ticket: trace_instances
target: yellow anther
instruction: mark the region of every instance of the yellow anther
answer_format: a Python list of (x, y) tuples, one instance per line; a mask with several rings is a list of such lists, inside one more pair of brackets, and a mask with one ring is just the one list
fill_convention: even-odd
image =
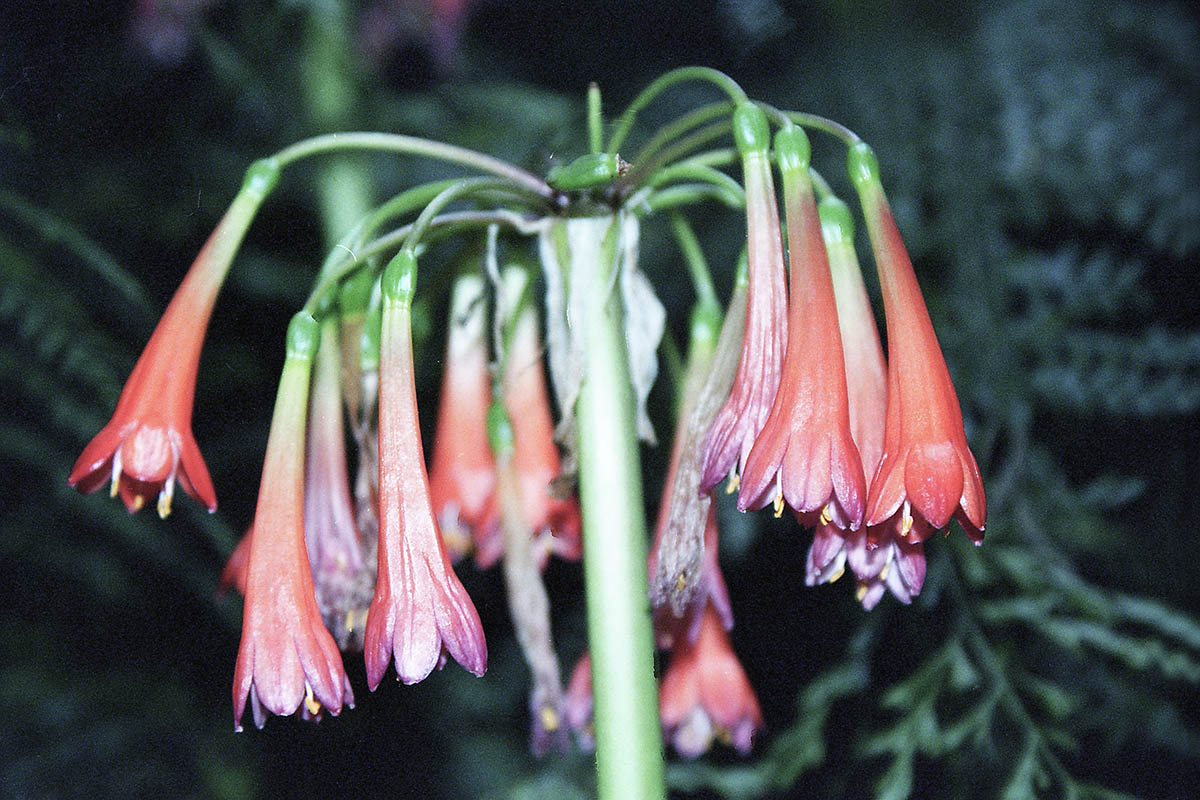
[(861, 602), (866, 595), (868, 590), (867, 584), (860, 582), (856, 590), (856, 600)]
[(140, 511), (144, 505), (145, 501), (145, 497), (139, 494), (134, 496), (132, 503), (134, 512)]
[(714, 729), (714, 733), (718, 741), (725, 746), (732, 746), (733, 740), (732, 731), (728, 728), (724, 726), (719, 726)]
[(829, 577), (827, 582), (831, 583), (835, 582), (841, 578), (845, 574), (845, 569), (844, 564), (838, 566), (837, 570)]
[(785, 503), (784, 502), (784, 498), (782, 492), (777, 494), (773, 503), (774, 517), (778, 519), (782, 516)]
[(159, 496), (157, 504), (157, 511), (160, 518), (164, 519), (168, 517), (171, 512), (171, 505), (172, 497), (163, 491)]
[(314, 698), (312, 687), (306, 681), (305, 688), (305, 694), (304, 703), (309, 713), (315, 716), (319, 714), (321, 709), (321, 703)]
[(685, 588), (686, 584), (686, 571), (681, 571), (678, 576), (675, 582), (675, 592), (681, 592)]
[(880, 581), (882, 582), (886, 581), (888, 575), (890, 570), (891, 562), (886, 562), (883, 567), (880, 571), (878, 576)]
[(559, 716), (556, 710), (549, 706), (545, 706), (539, 711), (540, 722), (545, 731), (552, 732), (557, 730), (560, 723)]
[(348, 610), (345, 615), (344, 624), (347, 634), (353, 633), (354, 629), (355, 614), (353, 610)]
[(734, 494), (740, 489), (740, 477), (734, 468), (730, 473), (726, 489), (726, 494)]
[(827, 503), (821, 512), (819, 520), (822, 525), (829, 525), (832, 521), (833, 517), (831, 504)]
[(911, 514), (910, 503), (906, 500), (904, 504), (902, 513), (900, 534), (902, 538), (907, 537), (913, 528), (914, 520)]
[(109, 493), (111, 499), (117, 497), (119, 490), (119, 473), (112, 478), (110, 485), (110, 491)]

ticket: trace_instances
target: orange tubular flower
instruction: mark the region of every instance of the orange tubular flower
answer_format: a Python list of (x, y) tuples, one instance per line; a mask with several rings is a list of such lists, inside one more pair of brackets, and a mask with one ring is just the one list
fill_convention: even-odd
[(430, 497), (452, 558), (456, 560), (470, 550), (471, 540), (487, 536), (499, 542), (497, 509), (495, 501), (496, 479), (495, 461), (488, 442), (486, 417), (491, 398), (491, 384), (486, 337), (486, 311), (483, 280), (478, 275), (464, 275), (456, 281), (452, 295), (445, 365), (430, 473)]
[[(512, 425), (515, 468), (518, 474), (525, 519), (533, 532), (539, 566), (544, 567), (551, 553), (568, 560), (578, 560), (582, 553), (580, 508), (574, 496), (557, 497), (552, 483), (561, 476), (561, 460), (554, 438), (554, 428), (544, 373), (537, 312), (533, 304), (525, 304), (518, 313), (511, 334), (510, 351), (506, 354), (502, 379), (503, 403)], [(511, 302), (517, 302), (529, 279), (522, 269), (509, 269), (504, 273), (505, 293)], [(477, 555), (477, 563), (484, 567), (495, 561), (481, 548)]]
[(704, 445), (701, 491), (708, 492), (733, 469), (735, 479), (740, 474), (756, 438), (765, 423), (780, 382), (781, 365), (787, 341), (786, 293), (782, 238), (769, 157), (769, 127), (762, 111), (749, 102), (734, 111), (734, 136), (742, 157), (746, 196), (748, 248), (748, 300), (743, 348), (730, 396), (715, 418)]
[(235, 730), (239, 730), (248, 697), (257, 727), (263, 727), (266, 711), (282, 716), (296, 712), (303, 704), (308, 715), (318, 716), (323, 706), (336, 716), (344, 705), (353, 706), (353, 695), (336, 645), (324, 625), (318, 611), (304, 538), (304, 478), (305, 428), (310, 372), (319, 334), (318, 324), (304, 311), (294, 317), (288, 331), (288, 349), (269, 436), (246, 573), (243, 628), (233, 683)]
[(832, 280), (808, 168), (809, 147), (807, 138), (798, 126), (778, 132), (775, 147), (783, 178), (789, 244), (790, 282), (789, 334), (780, 386), (768, 418), (745, 463), (738, 501), (739, 509), (759, 508), (773, 501), (777, 517), (782, 514), (784, 501), (809, 524), (834, 522), (840, 529), (861, 527), (866, 487), (862, 463), (851, 432), (846, 372)]
[(985, 496), (979, 469), (966, 441), (959, 403), (911, 264), (882, 187), (875, 155), (864, 142), (851, 147), (848, 164), (851, 179), (860, 197), (877, 264), (884, 303), (888, 337), (888, 403), (883, 454), (871, 484), (866, 510), (866, 524), (875, 526), (896, 517), (901, 538), (921, 541), (956, 517), (972, 540), (980, 544), (986, 519)]
[(743, 755), (750, 751), (754, 734), (763, 728), (762, 714), (756, 696), (732, 647), (719, 615), (711, 604), (705, 609), (696, 641), (690, 642), (685, 637), (678, 640), (660, 687), (659, 701), (661, 723), (675, 750), (684, 758), (695, 758), (707, 750), (715, 736), (728, 741)]
[(156, 497), (158, 513), (163, 517), (169, 515), (176, 481), (211, 512), (217, 507), (213, 484), (190, 427), (199, 359), (207, 324), (217, 296), (238, 247), (259, 206), (278, 180), (279, 167), (270, 159), (253, 164), (238, 195), (205, 244), (172, 299), (124, 386), (112, 419), (81, 452), (67, 482), (85, 493), (94, 491), (110, 480), (110, 495), (119, 495), (131, 513), (142, 508), (148, 499)]
[(411, 253), (403, 250), (390, 263), (383, 278), (384, 305), (380, 356), (379, 467), (379, 527), (378, 572), (375, 594), (368, 612), (364, 651), (369, 687), (376, 689), (394, 653), (397, 677), (407, 685), (424, 679), (449, 654), (471, 673), (481, 676), (486, 668), (486, 644), (478, 613), (451, 566), (434, 517), (423, 458), (417, 410), (411, 332), (411, 300), (417, 263)]

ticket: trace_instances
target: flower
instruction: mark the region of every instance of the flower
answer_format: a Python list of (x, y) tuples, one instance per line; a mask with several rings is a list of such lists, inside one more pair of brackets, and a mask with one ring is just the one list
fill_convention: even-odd
[(851, 147), (849, 159), (850, 176), (860, 197), (877, 265), (884, 302), (888, 339), (888, 400), (883, 454), (871, 484), (866, 506), (866, 524), (877, 525), (895, 518), (901, 538), (921, 541), (956, 517), (972, 540), (981, 543), (986, 514), (985, 497), (979, 469), (967, 443), (959, 403), (908, 256), (879, 179), (878, 164), (871, 149), (862, 142)]
[(695, 642), (683, 637), (678, 639), (660, 686), (659, 699), (660, 717), (665, 733), (678, 753), (685, 758), (695, 758), (707, 750), (715, 736), (729, 743), (743, 755), (750, 751), (754, 734), (763, 728), (762, 714), (756, 696), (732, 647), (719, 615), (710, 603), (705, 610)]
[[(551, 553), (568, 560), (578, 560), (582, 553), (580, 508), (574, 496), (561, 496), (555, 484), (561, 473), (561, 460), (554, 438), (554, 428), (544, 373), (537, 312), (533, 304), (525, 303), (520, 308), (512, 324), (509, 352), (505, 355), (502, 373), (503, 403), (512, 425), (514, 466), (518, 475), (525, 520), (533, 532), (538, 564), (543, 567)], [(527, 274), (518, 268), (506, 270), (503, 277), (506, 296), (512, 301), (521, 295), (528, 280)], [(481, 566), (486, 566), (482, 549), (476, 557)]]
[(498, 526), (495, 498), (496, 474), (494, 458), (488, 443), (486, 418), (491, 396), (486, 335), (486, 310), (483, 279), (476, 275), (463, 275), (455, 281), (451, 303), (444, 372), (429, 480), (431, 501), (440, 523), (443, 537), (455, 560), (469, 550), (473, 536), (478, 540), (496, 533)]
[(734, 134), (743, 162), (747, 214), (748, 280), (748, 300), (742, 354), (729, 398), (718, 413), (709, 431), (704, 448), (701, 491), (709, 491), (733, 469), (734, 486), (757, 436), (765, 423), (779, 385), (783, 355), (787, 343), (786, 294), (782, 239), (769, 157), (769, 128), (763, 112), (751, 103), (737, 107), (734, 116)]
[[(818, 206), (832, 274), (846, 366), (851, 430), (866, 474), (873, 474), (883, 449), (887, 397), (886, 366), (875, 322), (854, 248), (853, 223), (847, 206), (835, 197), (827, 197)], [(868, 526), (853, 532), (841, 531), (831, 523), (817, 526), (808, 555), (806, 577), (807, 585), (837, 581), (849, 563), (858, 583), (857, 597), (867, 610), (874, 608), (887, 588), (906, 605), (920, 590), (926, 572), (922, 543), (897, 539), (895, 524)]]
[(775, 147), (783, 177), (790, 260), (789, 334), (780, 385), (768, 417), (745, 462), (738, 500), (738, 509), (760, 508), (773, 500), (777, 517), (782, 513), (784, 500), (809, 524), (834, 522), (838, 527), (856, 529), (861, 525), (866, 486), (862, 463), (851, 432), (846, 371), (832, 278), (811, 182), (808, 175), (809, 145), (801, 128), (793, 127), (778, 132)]
[(443, 662), (447, 653), (473, 674), (480, 675), (486, 670), (486, 645), (478, 613), (451, 566), (434, 517), (424, 465), (415, 391), (411, 329), (411, 297), (417, 263), (410, 251), (402, 251), (391, 261), (383, 277), (384, 310), (381, 336), (379, 409), (379, 521), (378, 572), (375, 594), (368, 611), (364, 650), (369, 687), (375, 690), (394, 654), (398, 679), (408, 684), (420, 681)]
[(176, 481), (211, 512), (216, 510), (215, 489), (190, 427), (199, 358), (208, 321), (218, 293), (240, 243), (259, 206), (278, 179), (279, 165), (271, 158), (251, 165), (243, 187), (201, 250), (164, 313), (123, 388), (112, 419), (83, 450), (70, 473), (68, 484), (88, 494), (110, 481), (110, 496), (119, 495), (131, 513), (140, 510), (148, 499), (157, 496), (157, 512), (163, 517), (169, 515)]
[(595, 750), (593, 711), (594, 707), (590, 653), (585, 651), (576, 663), (566, 688), (563, 701), (563, 720), (567, 728), (575, 733), (577, 742), (582, 750), (590, 752)]
[(339, 322), (332, 314), (322, 322), (311, 396), (304, 492), (306, 548), (313, 574), (318, 607), (327, 627), (343, 649), (361, 637), (361, 629), (374, 584), (374, 577), (366, 562), (362, 538), (357, 527), (349, 483), (342, 409)]
[(246, 572), (243, 627), (233, 683), (235, 729), (239, 731), (247, 700), (251, 703), (256, 726), (263, 727), (266, 711), (282, 716), (295, 713), (303, 703), (307, 714), (316, 717), (324, 707), (336, 716), (344, 705), (353, 706), (353, 695), (335, 643), (323, 623), (317, 607), (304, 538), (304, 453), (308, 384), (319, 328), (312, 317), (301, 311), (293, 319), (288, 332), (288, 350), (269, 436)]

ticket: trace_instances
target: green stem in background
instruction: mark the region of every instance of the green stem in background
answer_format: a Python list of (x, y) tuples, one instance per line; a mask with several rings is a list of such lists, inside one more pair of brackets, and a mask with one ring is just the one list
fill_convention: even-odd
[(281, 150), (274, 157), (281, 167), (310, 156), (350, 150), (370, 150), (428, 157), (463, 166), (506, 179), (516, 186), (544, 199), (557, 207), (558, 195), (544, 180), (529, 172), (499, 159), (469, 149), (418, 137), (376, 132), (348, 132), (322, 135), (303, 140)]
[(800, 112), (786, 112), (786, 116), (793, 122), (808, 128), (821, 131), (839, 139), (848, 146), (861, 141), (860, 137), (856, 133), (840, 123), (815, 114)]
[(719, 102), (702, 107), (683, 116), (671, 123), (661, 128), (637, 154), (631, 163), (639, 164), (651, 158), (669, 142), (712, 120), (729, 115), (735, 106), (730, 102)]
[(705, 200), (713, 200), (720, 202), (733, 209), (743, 209), (745, 204), (744, 195), (731, 193), (726, 188), (707, 183), (692, 183), (675, 185), (651, 194), (640, 207), (634, 209), (639, 214), (652, 213), (661, 213), (681, 206), (694, 205)]
[(654, 157), (631, 168), (626, 176), (621, 179), (620, 184), (629, 187), (635, 187), (643, 183), (646, 176), (651, 175), (665, 165), (682, 158), (713, 141), (730, 133), (730, 126), (728, 122), (722, 121), (704, 126), (690, 134), (677, 140), (670, 146), (663, 149)]
[(673, 210), (669, 215), (671, 227), (688, 268), (697, 296), (698, 304), (707, 311), (714, 310), (719, 316), (721, 307), (717, 297), (707, 262), (693, 228), (682, 214)]
[[(621, 292), (605, 290), (614, 284), (619, 260), (621, 223), (611, 217), (591, 220), (574, 220), (566, 224), (607, 224), (608, 230), (599, 247), (571, 249), (571, 261), (594, 259), (594, 278), (583, 323), (585, 366), (577, 407), (580, 494), (584, 529), (584, 561), (589, 643), (592, 664), (598, 796), (603, 800), (654, 800), (665, 797), (663, 754), (659, 722), (646, 568), (646, 534), (633, 393), (625, 339)], [(579, 237), (578, 241), (595, 242), (597, 237)]]
[(603, 122), (601, 96), (600, 88), (597, 83), (593, 82), (588, 86), (587, 103), (587, 116), (590, 153), (604, 153), (603, 136)]
[(695, 182), (707, 182), (734, 196), (740, 197), (744, 207), (744, 189), (734, 178), (709, 166), (690, 160), (677, 163), (654, 173), (646, 183), (648, 187), (657, 188), (667, 183), (680, 180)]
[(607, 152), (615, 155), (634, 125), (638, 112), (664, 91), (679, 83), (700, 80), (711, 82), (727, 93), (735, 105), (747, 100), (746, 94), (732, 78), (716, 70), (705, 67), (683, 67), (664, 74), (647, 86), (634, 100), (619, 119), (613, 136), (609, 144)]
[(454, 201), (482, 190), (501, 189), (506, 188), (508, 182), (487, 178), (468, 178), (456, 182), (442, 191), (431, 200), (412, 225), (403, 245), (405, 250), (414, 250), (420, 240), (439, 213), (448, 205)]

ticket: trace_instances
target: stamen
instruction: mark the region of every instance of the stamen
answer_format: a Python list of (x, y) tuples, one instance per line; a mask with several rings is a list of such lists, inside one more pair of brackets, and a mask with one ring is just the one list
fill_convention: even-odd
[(781, 491), (776, 495), (773, 504), (774, 517), (777, 519), (781, 517), (784, 509), (784, 498)]
[(544, 730), (552, 733), (558, 729), (560, 722), (558, 713), (552, 706), (543, 706), (539, 713), (540, 722)]
[(160, 518), (164, 519), (170, 514), (177, 472), (181, 455), (176, 444), (172, 439), (170, 446), (172, 453), (172, 466), (158, 498), (157, 509)]
[(839, 565), (834, 573), (828, 578), (826, 582), (833, 583), (840, 579), (844, 575), (845, 571), (844, 563)]
[(681, 571), (678, 576), (675, 582), (675, 591), (680, 592), (686, 587), (686, 578), (687, 574), (686, 571)]
[(123, 443), (116, 448), (113, 456), (111, 480), (110, 485), (110, 498), (117, 497), (119, 490), (119, 481), (122, 469), (122, 460), (121, 455)]
[(736, 465), (730, 472), (726, 489), (726, 494), (734, 494), (740, 489), (740, 477), (736, 470)]
[(868, 591), (868, 585), (864, 582), (860, 582), (856, 590), (856, 600), (861, 602), (866, 595)]
[(903, 506), (900, 535), (903, 538), (907, 537), (913, 528), (914, 520), (911, 514), (911, 508), (909, 500), (905, 500)]
[(306, 680), (305, 685), (305, 694), (304, 703), (309, 713), (315, 716), (319, 714), (321, 709), (321, 704), (314, 697), (311, 685)]
[(884, 567), (880, 570), (878, 577), (881, 582), (885, 582), (887, 579), (891, 565), (890, 561), (884, 563)]
[(820, 515), (819, 520), (822, 525), (827, 525), (831, 523), (833, 518), (831, 503), (827, 503), (822, 510)]
[(134, 496), (132, 503), (133, 507), (133, 512), (135, 513), (141, 510), (144, 505), (145, 501), (145, 497), (139, 494)]

